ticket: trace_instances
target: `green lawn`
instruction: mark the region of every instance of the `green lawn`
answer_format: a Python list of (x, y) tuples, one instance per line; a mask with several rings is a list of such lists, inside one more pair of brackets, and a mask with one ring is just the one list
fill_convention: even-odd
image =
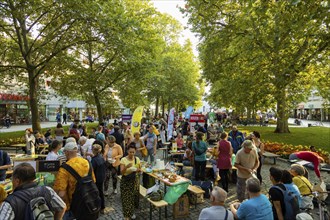
[[(287, 144), (308, 146), (312, 145), (330, 152), (330, 128), (320, 127), (304, 127), (300, 128), (294, 127), (290, 128), (291, 133), (287, 134), (282, 134), (274, 133), (275, 127), (247, 126), (238, 127), (240, 131), (250, 133), (255, 130), (260, 132), (262, 141), (266, 141), (283, 143)], [(15, 139), (19, 138), (23, 138), (24, 134), (24, 131), (18, 131), (20, 132), (0, 133), (0, 142), (5, 140), (8, 144), (7, 140), (12, 138), (15, 143)], [(87, 132), (90, 133), (92, 127), (96, 127), (98, 123), (87, 123)], [(64, 129), (67, 134), (68, 131), (68, 126), (65, 126)], [(42, 129), (42, 133), (45, 133), (46, 129)]]
[[(23, 143), (24, 141), (24, 139), (25, 131), (15, 131), (17, 132), (0, 133), (0, 148), (2, 144), (3, 145), (10, 145), (14, 143), (20, 142)], [(94, 127), (97, 128), (98, 124), (99, 123), (86, 123), (87, 131), (88, 135), (90, 133), (92, 128)], [(69, 125), (66, 125), (64, 126), (63, 127), (66, 135), (67, 133), (68, 135)], [(42, 128), (42, 134), (44, 134), (48, 128), (44, 128), (43, 130)], [(55, 128), (55, 127), (52, 128), (52, 135)]]
[(238, 128), (240, 131), (249, 133), (253, 131), (258, 131), (261, 135), (261, 139), (264, 141), (283, 143), (295, 145), (299, 145), (308, 146), (313, 145), (326, 151), (330, 153), (330, 128), (322, 127), (293, 127), (289, 129), (291, 133), (287, 134), (282, 134), (274, 133), (275, 127), (247, 126), (243, 126)]

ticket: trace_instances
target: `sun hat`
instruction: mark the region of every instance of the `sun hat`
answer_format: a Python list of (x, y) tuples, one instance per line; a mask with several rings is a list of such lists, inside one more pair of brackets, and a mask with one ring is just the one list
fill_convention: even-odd
[(74, 142), (68, 142), (70, 143), (66, 143), (63, 149), (65, 151), (74, 151), (78, 149), (78, 147), (76, 143)]

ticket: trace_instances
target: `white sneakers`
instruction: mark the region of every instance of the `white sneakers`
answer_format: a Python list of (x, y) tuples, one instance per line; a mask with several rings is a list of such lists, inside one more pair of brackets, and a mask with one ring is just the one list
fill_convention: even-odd
[(136, 219), (136, 215), (134, 213), (131, 217), (131, 219)]

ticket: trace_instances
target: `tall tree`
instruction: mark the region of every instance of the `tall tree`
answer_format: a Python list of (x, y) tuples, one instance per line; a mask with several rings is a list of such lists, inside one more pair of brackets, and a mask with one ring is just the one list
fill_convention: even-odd
[[(222, 81), (227, 82), (228, 90), (234, 91), (238, 99), (250, 98), (244, 94), (244, 89), (248, 95), (253, 93), (255, 86), (231, 87), (235, 82), (229, 83), (230, 79), (236, 80), (235, 74), (241, 75), (256, 82), (260, 88), (259, 97), (271, 95), (276, 103), (277, 109), (277, 125), (275, 132), (284, 133), (289, 132), (288, 121), (289, 111), (294, 100), (301, 99), (309, 88), (310, 79), (316, 76), (306, 70), (320, 60), (326, 59), (324, 55), (329, 47), (329, 30), (328, 2), (320, 0), (293, 1), (235, 1), (217, 0), (201, 1), (187, 0), (187, 4), (184, 10), (189, 19), (194, 31), (200, 34), (202, 41), (201, 48), (203, 73), (206, 79), (214, 85), (224, 85)], [(243, 75), (248, 72), (248, 76)]]
[[(87, 39), (91, 38), (95, 40), (83, 45), (74, 48), (73, 52), (69, 54), (75, 60), (70, 73), (63, 73), (57, 82), (54, 86), (61, 95), (74, 96), (80, 95), (83, 99), (87, 100), (96, 105), (99, 119), (101, 122), (104, 110), (102, 107), (107, 101), (114, 101), (114, 95), (137, 81), (141, 82), (145, 74), (149, 71), (154, 55), (154, 51), (159, 41), (158, 34), (156, 30), (153, 26), (157, 16), (157, 12), (150, 5), (145, 2), (139, 1), (104, 1), (98, 5), (102, 12), (98, 15), (94, 21), (85, 26), (85, 34)], [(74, 90), (70, 89), (69, 85), (75, 85)], [(140, 92), (138, 86), (135, 92)]]
[(79, 29), (84, 22), (95, 17), (98, 8), (96, 4), (92, 5), (87, 2), (70, 1), (32, 0), (28, 1), (24, 0), (5, 0), (0, 2), (0, 36), (2, 43), (0, 49), (0, 68), (1, 74), (8, 75), (17, 74), (17, 80), (24, 82), (29, 92), (29, 100), (32, 116), (32, 126), (34, 130), (40, 130), (40, 124), (38, 110), (38, 92), (42, 78), (47, 76), (52, 73), (52, 69), (56, 67), (51, 64), (64, 52), (70, 48), (86, 42), (82, 34), (82, 29)]

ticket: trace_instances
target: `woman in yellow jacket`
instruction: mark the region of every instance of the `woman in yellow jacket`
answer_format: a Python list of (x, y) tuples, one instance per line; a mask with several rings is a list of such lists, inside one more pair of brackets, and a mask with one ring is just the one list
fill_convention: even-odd
[(117, 144), (116, 143), (116, 139), (114, 136), (110, 135), (106, 140), (107, 143), (104, 150), (104, 154), (103, 155), (106, 162), (106, 176), (104, 184), (104, 195), (107, 196), (108, 194), (108, 189), (109, 185), (110, 177), (112, 178), (113, 186), (113, 193), (117, 195), (117, 180), (118, 168), (120, 164), (120, 160), (123, 156), (123, 152), (121, 146)]

